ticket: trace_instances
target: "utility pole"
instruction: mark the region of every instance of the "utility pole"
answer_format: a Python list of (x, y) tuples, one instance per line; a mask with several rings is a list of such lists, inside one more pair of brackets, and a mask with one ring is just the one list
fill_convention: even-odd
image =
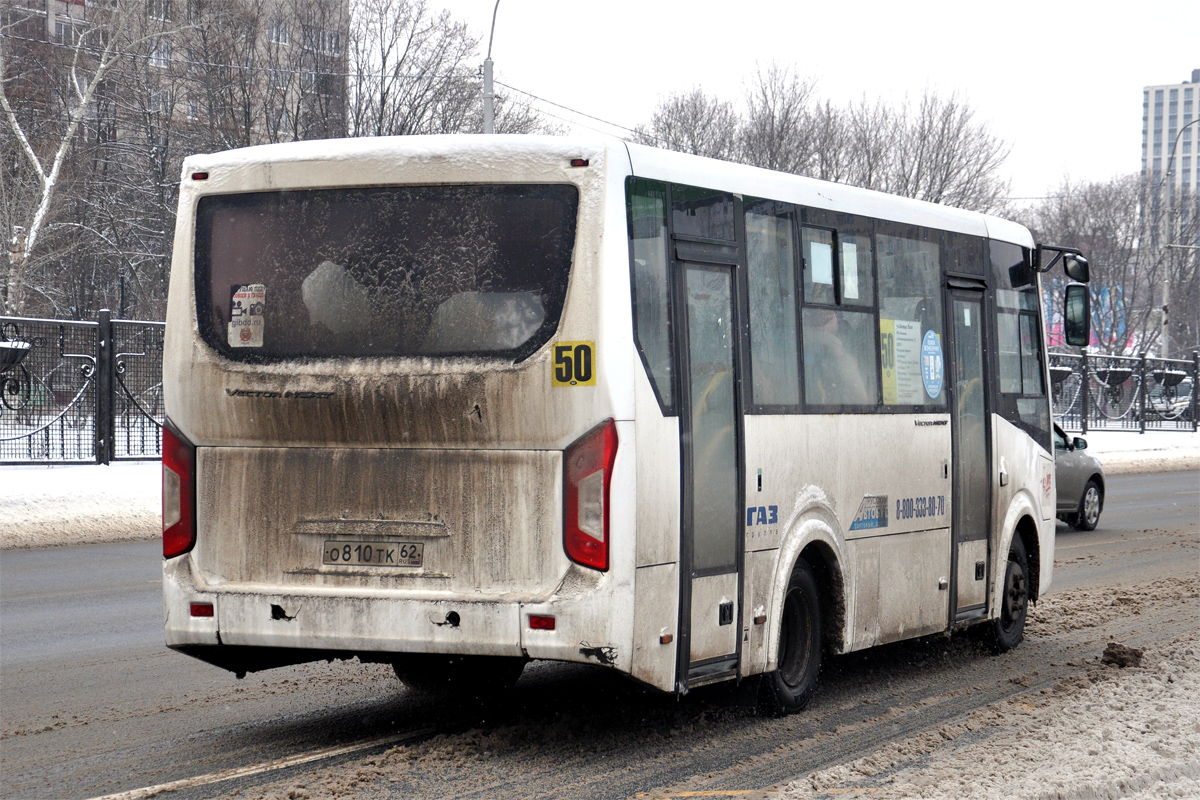
[(483, 104), (483, 133), (488, 134), (494, 133), (494, 102), (493, 79), (493, 62), (491, 56), (491, 52), (496, 16), (500, 0), (496, 0), (489, 38), (488, 52), (483, 65), (483, 90), (482, 94)]

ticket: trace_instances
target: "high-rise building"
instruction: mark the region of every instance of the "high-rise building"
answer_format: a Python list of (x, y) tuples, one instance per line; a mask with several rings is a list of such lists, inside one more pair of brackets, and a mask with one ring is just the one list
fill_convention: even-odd
[(1200, 69), (1193, 69), (1190, 80), (1177, 84), (1145, 86), (1143, 97), (1142, 157), (1142, 175), (1156, 184), (1166, 180), (1168, 172), (1176, 189), (1190, 193), (1198, 184), (1197, 173), (1200, 162), (1192, 143), (1200, 141), (1200, 124), (1188, 125), (1200, 118)]

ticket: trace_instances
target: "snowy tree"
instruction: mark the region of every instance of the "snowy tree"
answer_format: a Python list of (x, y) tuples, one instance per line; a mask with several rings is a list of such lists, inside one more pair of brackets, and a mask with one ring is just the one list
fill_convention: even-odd
[[(123, 33), (135, 10), (142, 6), (134, 0), (117, 0), (97, 7), (87, 20), (81, 20), (66, 31), (61, 44), (67, 59), (50, 58), (49, 50), (39, 54), (26, 53), (24, 58), (13, 54), (9, 38), (0, 38), (0, 110), (19, 150), (25, 173), (32, 173), (32, 179), (11, 177), (5, 181), (5, 206), (9, 232), (8, 267), (0, 296), (6, 314), (21, 314), (25, 311), (31, 268), (36, 267), (35, 255), (63, 179), (63, 169), (80, 127), (94, 110), (97, 91), (108, 72), (121, 58), (120, 46), (128, 42)], [(28, 98), (29, 85), (40, 80), (65, 91), (49, 91), (44, 95), (45, 105), (26, 102), (18, 111), (9, 100), (13, 90)], [(13, 7), (4, 21), (5, 30), (26, 28), (33, 12)]]

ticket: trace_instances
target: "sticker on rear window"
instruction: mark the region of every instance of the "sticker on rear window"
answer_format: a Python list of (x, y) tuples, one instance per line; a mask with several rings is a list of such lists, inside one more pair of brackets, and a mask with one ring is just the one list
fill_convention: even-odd
[(265, 284), (250, 284), (248, 285), (235, 285), (231, 288), (230, 317), (228, 325), (228, 343), (230, 347), (263, 347), (265, 295)]
[(554, 387), (595, 386), (595, 344), (589, 341), (557, 342), (553, 347), (553, 367), (552, 382)]

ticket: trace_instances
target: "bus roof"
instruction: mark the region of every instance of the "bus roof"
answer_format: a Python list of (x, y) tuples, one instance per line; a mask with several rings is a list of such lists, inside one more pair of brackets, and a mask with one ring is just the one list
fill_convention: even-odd
[(427, 176), (431, 161), (472, 173), (491, 171), (485, 157), (510, 163), (524, 174), (541, 171), (532, 166), (548, 157), (602, 159), (607, 153), (609, 168), (645, 177), (862, 215), (884, 220), (975, 235), (1033, 247), (1032, 235), (1022, 225), (997, 217), (857, 187), (650, 147), (608, 137), (454, 134), (426, 136), (363, 137), (334, 140), (314, 140), (263, 145), (188, 157), (183, 166), (184, 177), (197, 171), (248, 170), (270, 164), (366, 162), (367, 169), (348, 171), (371, 176), (370, 184), (386, 184), (403, 178), (405, 165), (421, 164)]
[(993, 216), (838, 183), (686, 154), (631, 143), (627, 143), (633, 175), (688, 184), (818, 208), (857, 214), (874, 218), (997, 239), (1028, 247), (1035, 245), (1029, 231), (1019, 224)]

